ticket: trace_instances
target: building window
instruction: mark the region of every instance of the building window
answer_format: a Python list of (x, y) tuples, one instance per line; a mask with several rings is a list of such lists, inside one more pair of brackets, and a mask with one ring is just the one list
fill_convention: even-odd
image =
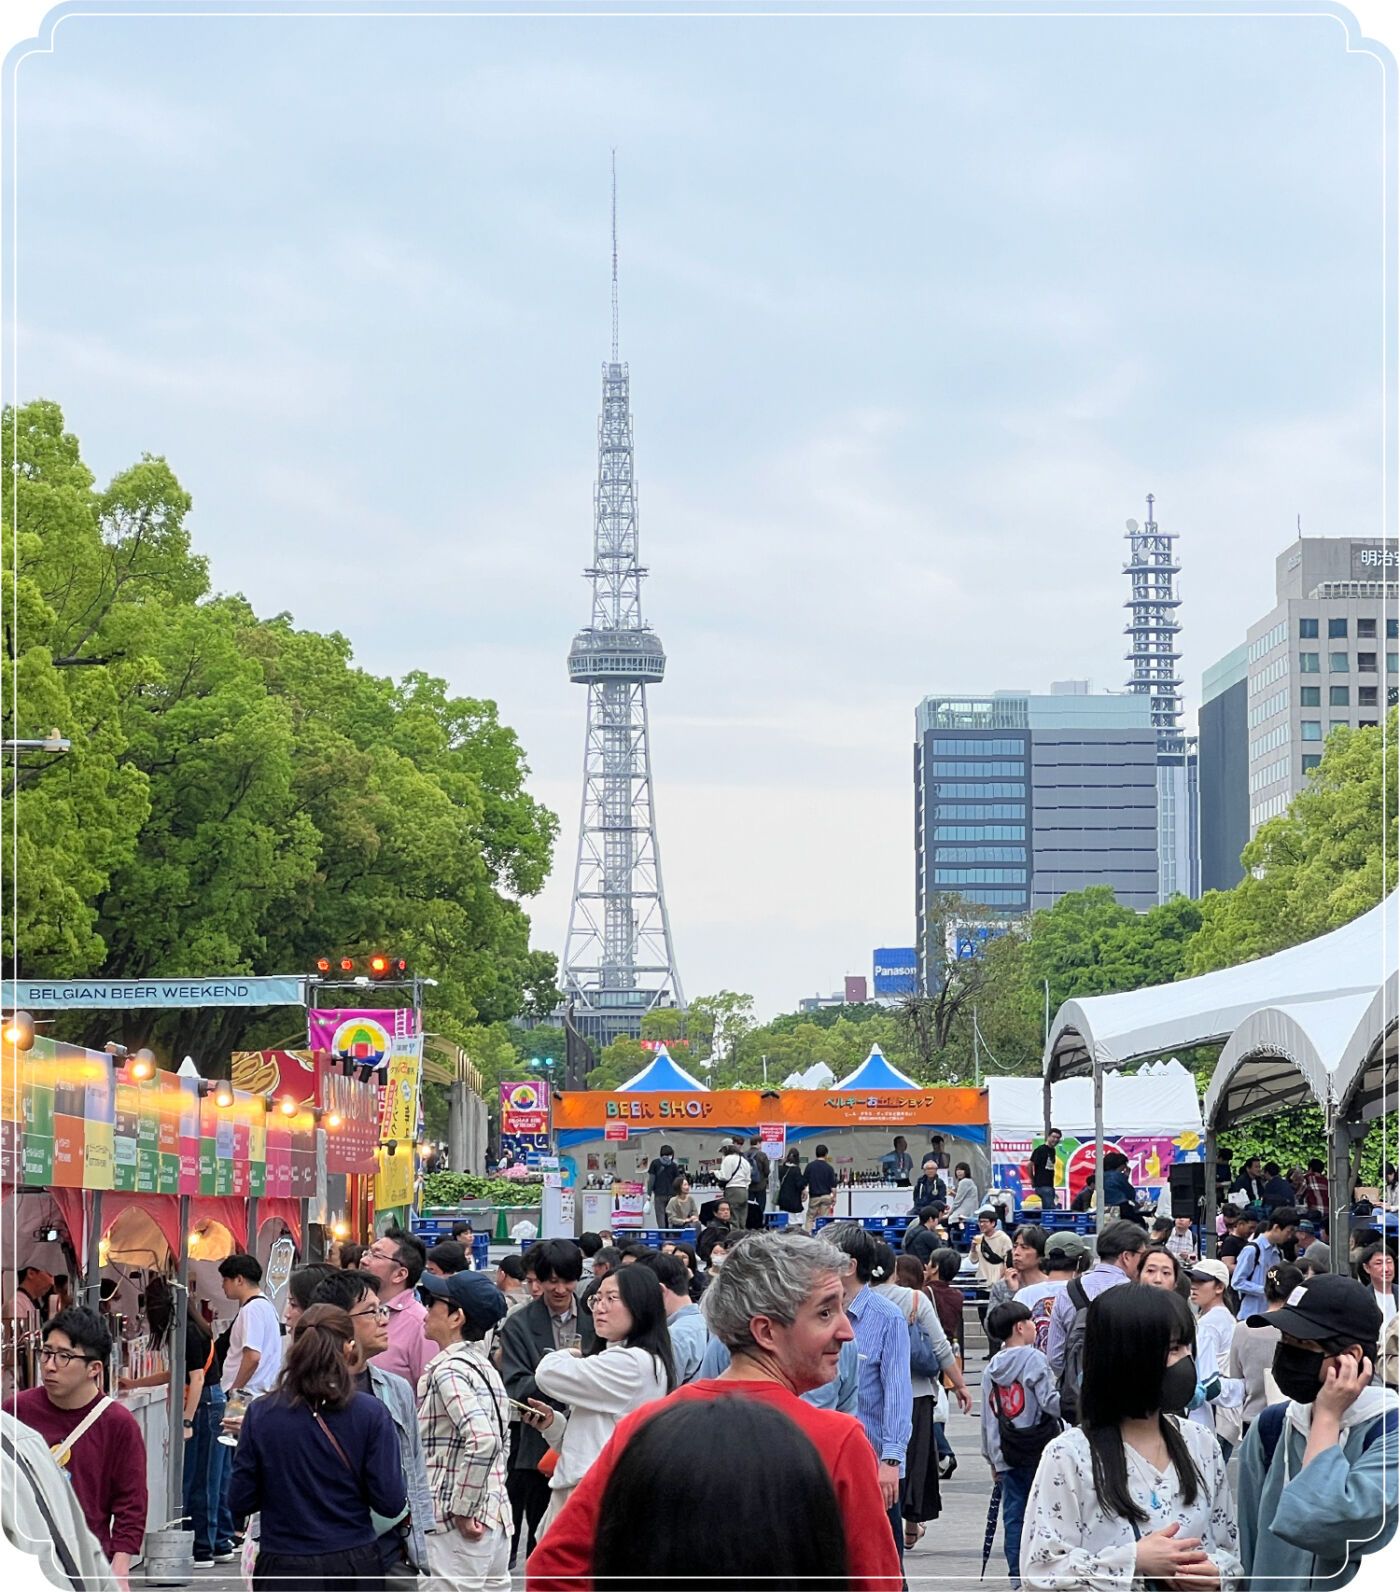
[(1329, 672), (1350, 672), (1350, 662), (1348, 652), (1329, 652)]
[(1301, 722), (1301, 740), (1306, 741), (1320, 741), (1322, 738), (1321, 721), (1306, 721)]
[(1348, 635), (1348, 620), (1344, 617), (1333, 617), (1328, 619), (1328, 639), (1346, 639)]
[(1392, 652), (1387, 652), (1386, 657), (1386, 665), (1387, 673), (1393, 673), (1400, 672), (1400, 653)]
[(1300, 691), (1300, 706), (1305, 707), (1319, 707), (1321, 703), (1321, 693), (1320, 686), (1301, 686)]
[(1302, 771), (1305, 776), (1308, 774), (1320, 764), (1321, 758), (1320, 754), (1302, 754)]
[(990, 800), (1012, 797), (1025, 797), (1025, 784), (1021, 782), (936, 781), (932, 785), (936, 800), (984, 798)]
[(1358, 639), (1375, 639), (1377, 634), (1376, 620), (1372, 618), (1358, 618), (1356, 634)]
[(934, 761), (930, 772), (935, 779), (945, 778), (1019, 778), (1025, 775), (1025, 766), (1023, 762), (998, 761), (970, 761), (963, 762)]
[(1394, 618), (1387, 618), (1385, 633), (1387, 639), (1397, 639), (1400, 635), (1400, 619)]
[(1338, 729), (1349, 729), (1350, 725), (1348, 720), (1338, 720), (1334, 719), (1329, 722), (1329, 735), (1334, 731)]
[(1329, 687), (1329, 706), (1350, 706), (1350, 688), (1346, 686), (1334, 686)]
[(1378, 705), (1378, 688), (1374, 686), (1359, 686), (1357, 694), (1357, 701), (1359, 707), (1374, 707)]
[(1377, 654), (1373, 652), (1359, 652), (1358, 657), (1358, 672), (1367, 673), (1377, 673)]
[(1378, 727), (1378, 721), (1374, 720), (1359, 720), (1358, 728), (1374, 728)]
[(1300, 618), (1299, 625), (1299, 639), (1313, 639), (1319, 636), (1318, 618)]
[(1316, 652), (1299, 652), (1299, 668), (1301, 673), (1320, 673), (1320, 654)]

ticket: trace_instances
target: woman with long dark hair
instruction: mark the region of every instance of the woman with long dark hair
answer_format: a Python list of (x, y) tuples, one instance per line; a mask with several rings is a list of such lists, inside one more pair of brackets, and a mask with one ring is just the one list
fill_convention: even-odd
[(1174, 1291), (1129, 1284), (1095, 1296), (1087, 1313), (1079, 1426), (1052, 1440), (1043, 1453), (1027, 1503), (1021, 1555), (1022, 1584), (1049, 1592), (1063, 1592), (1139, 1580), (1180, 1582), (1208, 1592), (1241, 1574), (1238, 1537), (1223, 1456), (1212, 1432), (1166, 1411), (1185, 1408), (1195, 1393), (1194, 1325), (1189, 1308)]
[(569, 1407), (568, 1417), (538, 1399), (528, 1400), (536, 1415), (527, 1419), (560, 1454), (550, 1481), (550, 1505), (540, 1530), (543, 1536), (608, 1440), (621, 1417), (676, 1389), (677, 1379), (660, 1283), (648, 1266), (625, 1265), (604, 1277), (592, 1299), (592, 1318), (596, 1339), (587, 1354), (575, 1347), (545, 1354), (536, 1366), (535, 1381), (542, 1394)]
[(344, 1309), (319, 1303), (302, 1313), (275, 1389), (248, 1405), (234, 1457), (228, 1499), (234, 1515), (260, 1514), (259, 1550), (253, 1573), (253, 1592), (310, 1592), (317, 1587), (333, 1587), (343, 1592), (382, 1592), (384, 1581), (371, 1510), (391, 1520), (404, 1514), (407, 1502), (397, 1431), (385, 1406), (372, 1394), (356, 1391), (354, 1327)]
[[(848, 1560), (842, 1517), (828, 1471), (814, 1445), (787, 1415), (754, 1397), (677, 1401), (643, 1422), (620, 1453), (601, 1498), (591, 1566), (593, 1592), (707, 1592), (712, 1586), (761, 1587), (764, 1592), (848, 1592)], [(676, 1477), (685, 1476), (686, 1508), (676, 1509)]]
[(803, 1209), (803, 1171), (800, 1151), (794, 1145), (786, 1152), (781, 1165), (777, 1195), (777, 1208), (791, 1216), (800, 1216)]
[[(185, 1349), (183, 1420), (183, 1514), (194, 1534), (194, 1563), (201, 1568), (215, 1563), (219, 1497), (218, 1484), (223, 1469), (211, 1463), (226, 1404), (219, 1380), (212, 1332), (199, 1313), (193, 1294), (187, 1290), (183, 1325)], [(176, 1317), (174, 1288), (158, 1273), (148, 1280), (144, 1300), (152, 1351), (168, 1353)], [(169, 1385), (169, 1372), (162, 1371), (135, 1378), (120, 1378), (121, 1389)]]

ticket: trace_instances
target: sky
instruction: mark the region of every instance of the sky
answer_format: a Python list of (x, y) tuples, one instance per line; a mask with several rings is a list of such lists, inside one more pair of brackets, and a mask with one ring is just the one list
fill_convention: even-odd
[(1192, 725), (1201, 676), (1273, 602), (1274, 558), (1296, 535), (1383, 533), (1382, 68), (1332, 18), (683, 15), (120, 16), (66, 17), (53, 45), (6, 72), (15, 127), (5, 398), (58, 400), (100, 482), (148, 451), (167, 457), (195, 503), (188, 524), (219, 589), (351, 638), (360, 664), (382, 675), (427, 668), (459, 693), (496, 700), (561, 828), (552, 880), (530, 907), (535, 945), (562, 951), (577, 836), (585, 697), (565, 676), (569, 640), (586, 621), (600, 367), (609, 352), (609, 152), (617, 149), (622, 357), (630, 363), (647, 614), (667, 646), (669, 674), (650, 702), (660, 845), (684, 990), (746, 990), (766, 1015), (869, 969), (873, 947), (913, 942), (913, 711), (929, 692), (1040, 689), (1066, 677), (1123, 687), (1124, 525), (1155, 492), (1158, 523), (1180, 536), (1184, 667)]

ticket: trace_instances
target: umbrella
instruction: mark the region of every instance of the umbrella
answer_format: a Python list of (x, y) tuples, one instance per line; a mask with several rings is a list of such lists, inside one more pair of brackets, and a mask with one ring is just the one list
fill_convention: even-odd
[(989, 1503), (982, 1551), (981, 1568), (979, 1580), (984, 1577), (995, 1539), (1003, 1487), (1002, 1480), (999, 1475), (995, 1480)]

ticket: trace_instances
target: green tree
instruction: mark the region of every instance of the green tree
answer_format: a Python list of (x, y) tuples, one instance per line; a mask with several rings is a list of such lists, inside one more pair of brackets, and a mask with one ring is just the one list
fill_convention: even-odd
[[(395, 683), (356, 669), (347, 638), (296, 630), (287, 614), (261, 621), (242, 598), (211, 596), (206, 561), (192, 551), (184, 522), (191, 503), (165, 461), (147, 456), (98, 493), (56, 405), (36, 402), (4, 417), (4, 462), (16, 488), (4, 498), (4, 556), (18, 596), (7, 613), (4, 690), (6, 734), (37, 735), (55, 727), (74, 741), (67, 758), (30, 760), (4, 787), (18, 817), (20, 902), (14, 929), (27, 973), (121, 976), (277, 972), (310, 968), (318, 954), (392, 949), (433, 980), (432, 1026), (464, 1046), (519, 1014), (553, 1009), (556, 959), (530, 950), (524, 901), (539, 890), (549, 869), (557, 822), (529, 793), (523, 751), (491, 701), (450, 695), (444, 682), (418, 671)], [(93, 1044), (111, 1036), (216, 1062), (227, 1050), (289, 1040), (287, 1012), (125, 1013), (118, 1034), (112, 1021), (72, 1015), (58, 1027)], [(22, 703), (19, 719), (8, 716), (12, 690)]]
[(1320, 762), (1286, 812), (1264, 823), (1242, 853), (1245, 875), (1232, 890), (1208, 893), (1200, 902), (1201, 924), (1186, 961), (1187, 972), (1198, 973), (1238, 964), (1305, 941), (1346, 923), (1380, 901), (1396, 884), (1397, 811), (1396, 710), (1389, 710), (1386, 729), (1337, 729), (1328, 738)]

